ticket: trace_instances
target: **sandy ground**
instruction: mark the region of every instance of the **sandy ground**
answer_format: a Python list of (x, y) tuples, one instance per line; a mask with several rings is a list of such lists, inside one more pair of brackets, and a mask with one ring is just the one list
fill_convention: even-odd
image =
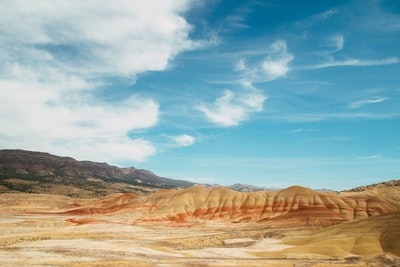
[[(189, 224), (157, 223), (132, 223), (131, 214), (97, 215), (74, 215), (38, 214), (32, 213), (32, 207), (25, 211), (22, 205), (10, 206), (5, 204), (0, 207), (0, 266), (142, 266), (172, 267), (187, 266), (196, 267), (254, 266), (325, 267), (346, 266), (350, 267), (371, 266), (400, 266), (400, 259), (394, 255), (384, 255), (380, 245), (379, 232), (370, 233), (369, 222), (359, 223), (354, 229), (351, 223), (343, 225), (348, 229), (342, 233), (343, 228), (335, 227), (326, 232), (324, 228), (312, 227), (284, 228), (265, 223), (226, 223), (219, 221), (196, 222)], [(400, 230), (395, 235), (391, 234), (386, 237), (390, 240), (384, 244), (398, 255), (399, 247), (390, 244), (398, 241)], [(397, 224), (400, 220), (398, 215), (397, 222), (392, 219), (393, 229), (398, 229)], [(355, 255), (360, 252), (363, 256)]]
[[(146, 224), (140, 225), (112, 223), (101, 223), (78, 225), (72, 223), (64, 216), (32, 215), (18, 215), (2, 214), (0, 221), (0, 252), (1, 266), (144, 266), (289, 266), (311, 266), (318, 263), (332, 263), (339, 264), (345, 262), (337, 259), (324, 257), (310, 261), (306, 258), (279, 258), (275, 253), (295, 246), (286, 244), (284, 239), (261, 237), (269, 232), (275, 233), (278, 229), (269, 229), (246, 227), (242, 225), (228, 225), (210, 228), (204, 225), (192, 226), (156, 225)], [(270, 252), (269, 256), (259, 257), (257, 253)]]
[[(105, 223), (78, 225), (68, 222), (67, 218), (62, 216), (26, 215), (3, 215), (0, 220), (0, 250), (1, 266), (60, 266), (81, 265), (104, 262), (107, 266), (114, 263), (116, 267), (122, 261), (133, 266), (145, 265), (154, 266), (168, 266), (206, 264), (218, 266), (220, 264), (238, 264), (237, 260), (252, 261), (258, 266), (262, 266), (263, 262), (257, 262), (258, 257), (248, 254), (250, 250), (261, 251), (267, 249), (273, 250), (280, 249), (279, 240), (268, 239), (260, 240), (245, 237), (235, 238), (224, 238), (231, 236), (227, 231), (217, 228), (210, 231), (202, 227), (181, 227), (175, 228), (170, 225), (159, 227), (153, 227), (149, 225), (131, 225), (112, 223)], [(202, 248), (192, 249), (185, 249), (197, 244), (195, 240), (202, 240)], [(214, 247), (225, 243), (231, 247)]]

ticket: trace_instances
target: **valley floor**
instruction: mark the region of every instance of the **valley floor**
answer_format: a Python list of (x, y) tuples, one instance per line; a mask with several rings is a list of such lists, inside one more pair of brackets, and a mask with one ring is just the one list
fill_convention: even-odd
[[(128, 214), (78, 216), (33, 213), (31, 209), (19, 209), (12, 207), (0, 206), (0, 266), (158, 266), (162, 267), (177, 266), (212, 266), (216, 267), (229, 266), (313, 266), (317, 267), (340, 266), (400, 266), (399, 253), (399, 230), (397, 230), (400, 220), (400, 215), (383, 216), (354, 223), (346, 223), (326, 228), (310, 227), (286, 228), (266, 223), (227, 223), (216, 221), (201, 222), (188, 224), (160, 223), (133, 223)], [(371, 228), (379, 229), (384, 224), (386, 230), (392, 230), (392, 234), (385, 237), (380, 230), (371, 230)]]

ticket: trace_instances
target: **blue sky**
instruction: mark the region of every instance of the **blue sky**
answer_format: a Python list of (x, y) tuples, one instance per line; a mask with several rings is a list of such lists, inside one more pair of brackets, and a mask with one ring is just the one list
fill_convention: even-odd
[(15, 148), (49, 152), (82, 160), (101, 161), (120, 166), (133, 166), (150, 170), (161, 176), (203, 183), (233, 184), (242, 183), (268, 187), (285, 187), (295, 184), (316, 188), (344, 189), (391, 179), (399, 179), (400, 167), (400, 37), (400, 2), (396, 0), (328, 1), (250, 1), (216, 0), (194, 1), (185, 0), (145, 1), (44, 1), (3, 0), (0, 6), (0, 149)]

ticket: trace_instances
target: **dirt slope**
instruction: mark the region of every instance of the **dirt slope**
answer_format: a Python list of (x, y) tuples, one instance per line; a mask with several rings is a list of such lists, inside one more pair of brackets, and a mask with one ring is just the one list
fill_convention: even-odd
[[(284, 245), (293, 246), (274, 255), (281, 257), (300, 255), (306, 255), (311, 258), (325, 256), (343, 258), (350, 257), (354, 255), (367, 257), (375, 255), (388, 254), (394, 255), (400, 257), (400, 226), (400, 214), (391, 214), (387, 215), (383, 215), (367, 218), (361, 220), (348, 222), (329, 227), (306, 237), (284, 242)], [(267, 256), (269, 253), (259, 253), (258, 256)]]

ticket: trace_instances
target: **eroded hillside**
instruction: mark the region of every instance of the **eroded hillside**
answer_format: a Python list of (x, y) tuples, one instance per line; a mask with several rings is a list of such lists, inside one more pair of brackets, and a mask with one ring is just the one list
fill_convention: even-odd
[[(320, 192), (299, 186), (295, 186), (275, 192), (266, 191), (252, 192), (239, 192), (222, 187), (216, 188), (209, 188), (202, 186), (194, 186), (184, 189), (176, 189), (160, 190), (149, 195), (125, 194), (115, 194), (102, 198), (84, 202), (73, 203), (73, 199), (67, 198), (66, 205), (59, 205), (56, 211), (53, 206), (48, 212), (53, 213), (73, 215), (98, 215), (129, 214), (130, 222), (176, 222), (185, 223), (207, 221), (219, 221), (235, 223), (242, 222), (268, 222), (286, 226), (297, 225), (330, 225), (346, 221), (351, 221), (378, 215), (400, 213), (399, 187), (394, 187), (383, 189), (376, 189), (353, 193), (334, 193)], [(32, 198), (30, 205), (36, 207), (42, 205), (40, 211), (45, 213), (46, 207), (42, 203), (35, 206), (35, 202), (40, 200)]]
[(346, 266), (398, 266), (400, 262), (400, 235), (399, 188), (395, 186), (382, 189), (376, 188), (362, 192), (330, 193), (319, 192), (306, 188), (295, 186), (276, 192), (263, 191), (242, 193), (225, 188), (207, 188), (200, 185), (188, 188), (161, 190), (150, 195), (132, 194), (112, 194), (105, 197), (90, 199), (75, 198), (51, 194), (0, 194), (0, 253), (3, 263), (9, 266), (207, 266), (322, 266), (327, 267)]

